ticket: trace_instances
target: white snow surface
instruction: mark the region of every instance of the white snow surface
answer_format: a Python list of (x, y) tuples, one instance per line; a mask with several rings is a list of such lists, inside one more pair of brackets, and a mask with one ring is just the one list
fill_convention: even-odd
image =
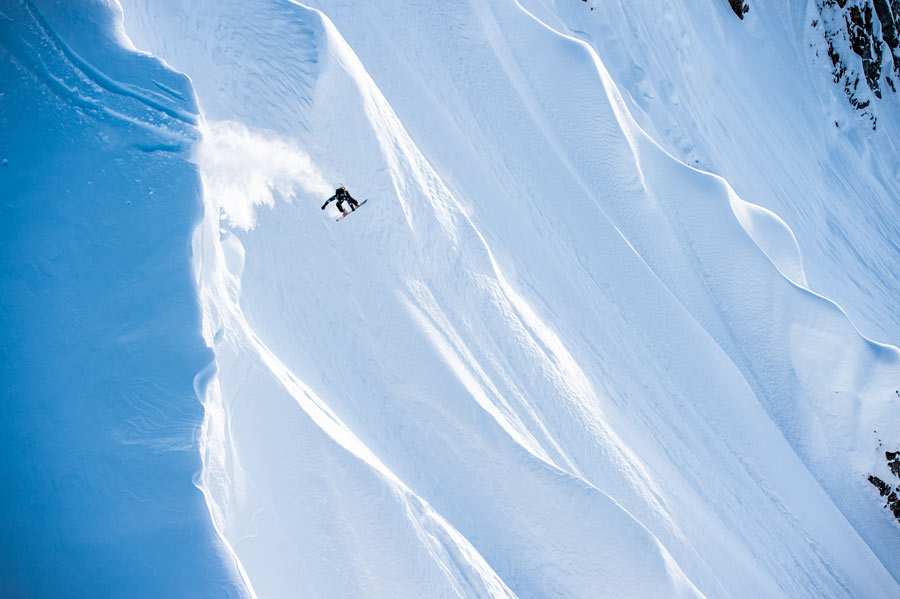
[[(615, 1), (535, 0), (372, 2), (267, 0), (86, 0), (75, 4), (15, 0), (3, 14), (3, 48), (30, 83), (3, 121), (3, 139), (20, 140), (29, 97), (43, 99), (49, 150), (22, 160), (37, 183), (10, 183), (10, 215), (22, 219), (32, 201), (81, 203), (84, 212), (57, 225), (98, 255), (40, 260), (16, 245), (4, 258), (4, 283), (19, 300), (56, 280), (51, 272), (108, 264), (117, 294), (100, 306), (145, 302), (126, 314), (98, 312), (115, 330), (81, 352), (80, 330), (43, 333), (45, 342), (65, 342), (56, 372), (72, 377), (72, 356), (118, 356), (129, 330), (145, 331), (142, 343), (125, 355), (125, 373), (149, 357), (168, 361), (142, 391), (185, 409), (181, 438), (133, 459), (156, 480), (187, 487), (167, 496), (194, 545), (165, 557), (169, 535), (128, 539), (160, 560), (150, 572), (196, 571), (197, 580), (169, 579), (169, 596), (246, 595), (265, 597), (870, 597), (900, 595), (900, 530), (865, 477), (886, 474), (882, 455), (900, 442), (898, 319), (897, 103), (885, 98), (875, 133), (843, 103), (824, 66), (811, 60), (805, 9), (757, 6), (740, 22), (724, 0)], [(38, 358), (19, 359), (11, 395), (53, 396), (68, 384), (38, 385)], [(338, 224), (334, 207), (318, 210), (339, 182), (367, 205)], [(87, 591), (117, 587), (102, 554), (77, 579)], [(51, 177), (42, 177), (44, 161), (79, 151), (91, 164), (69, 161)], [(150, 318), (151, 293), (177, 305), (179, 317)], [(33, 583), (25, 555), (16, 584), (50, 593), (64, 582)], [(171, 417), (142, 429), (143, 443), (171, 434)], [(74, 571), (78, 563), (64, 546), (43, 553)], [(128, 489), (133, 463), (123, 459), (108, 466)], [(135, 262), (142, 288), (129, 287), (118, 273)], [(197, 482), (206, 504), (189, 483), (198, 448), (202, 459)], [(17, 32), (31, 22), (46, 24), (32, 41)], [(33, 354), (9, 343), (3, 362)], [(67, 319), (80, 308), (56, 303), (52, 313)], [(23, 409), (12, 422), (30, 426), (40, 419)], [(99, 279), (59, 285), (105, 290)], [(37, 225), (9, 225), (17, 241)], [(158, 461), (177, 444), (178, 466)], [(17, 305), (3, 313), (39, 314), (39, 308)], [(123, 197), (142, 197), (140, 218)], [(192, 392), (194, 385), (205, 409), (202, 426)], [(64, 430), (93, 426), (84, 414)], [(59, 503), (88, 502), (74, 490)], [(22, 499), (18, 513), (41, 516)], [(47, 461), (19, 450), (23, 463)], [(113, 390), (121, 383), (94, 375)]]
[(120, 13), (106, 3), (15, 2), (0, 2), (0, 323), (0, 380), (2, 384), (0, 451), (0, 598), (113, 597), (246, 597), (238, 565), (214, 530), (203, 496), (192, 480), (202, 465), (196, 446), (204, 411), (195, 394), (213, 374), (212, 352), (204, 346), (189, 239), (201, 216), (198, 174), (187, 158), (197, 137), (197, 107), (188, 79), (123, 43)]

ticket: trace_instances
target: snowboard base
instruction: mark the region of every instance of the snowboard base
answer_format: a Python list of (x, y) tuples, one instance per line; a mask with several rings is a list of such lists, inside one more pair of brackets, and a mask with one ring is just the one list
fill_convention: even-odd
[(354, 212), (360, 208), (369, 200), (367, 198), (362, 201), (359, 204), (356, 209), (356, 210), (353, 210), (345, 212), (334, 220), (338, 222), (353, 212)]

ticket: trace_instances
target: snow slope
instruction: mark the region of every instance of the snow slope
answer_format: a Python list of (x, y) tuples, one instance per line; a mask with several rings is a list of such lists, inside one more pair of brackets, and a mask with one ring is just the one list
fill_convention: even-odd
[[(837, 301), (868, 337), (894, 343), (900, 338), (900, 317), (894, 307), (900, 269), (900, 207), (896, 200), (900, 192), (900, 97), (886, 88), (882, 100), (866, 94), (865, 80), (855, 93), (875, 103), (862, 113), (849, 107), (843, 88), (832, 81), (832, 65), (821, 30), (811, 25), (822, 21), (816, 2), (753, 2), (743, 21), (736, 19), (725, 1), (623, 3), (591, 1), (586, 5), (566, 0), (528, 0), (527, 4), (556, 29), (589, 42), (603, 58), (635, 116), (669, 152), (685, 162), (724, 176), (743, 199), (772, 210), (785, 220), (799, 239), (811, 288)], [(860, 59), (847, 48), (839, 50), (857, 62), (849, 67), (861, 71)], [(873, 133), (869, 113), (878, 117), (878, 129)]]
[(216, 535), (202, 495), (191, 479), (201, 466), (196, 442), (203, 414), (194, 389), (210, 376), (211, 351), (202, 342), (189, 238), (201, 215), (197, 172), (186, 159), (195, 140), (196, 104), (187, 78), (124, 46), (120, 14), (104, 2), (81, 3), (77, 10), (64, 4), (12, 1), (3, 3), (0, 15), (0, 223), (0, 316), (3, 328), (0, 369), (3, 385), (0, 478), (4, 482), (0, 500), (0, 597), (244, 597), (234, 561)]
[[(811, 289), (845, 299), (871, 332), (894, 335), (889, 299), (897, 282), (871, 263), (891, 238), (868, 235), (891, 190), (881, 157), (861, 161), (847, 148), (889, 145), (883, 138), (826, 136), (836, 149), (815, 169), (800, 170), (806, 185), (828, 190), (812, 208), (789, 202), (794, 166), (821, 159), (816, 144), (800, 144), (817, 126), (813, 116), (798, 121), (757, 99), (784, 94), (809, 107), (825, 92), (773, 83), (774, 50), (743, 78), (720, 72), (784, 15), (765, 9), (750, 34), (739, 34), (726, 3), (667, 2), (661, 19), (654, 3), (609, 2), (593, 12), (582, 2), (374, 2), (261, 0), (122, 0), (128, 42), (75, 48), (92, 64), (108, 64), (131, 43), (189, 76), (202, 117), (177, 125), (179, 143), (140, 154), (119, 149), (120, 165), (143, 172), (145, 155), (178, 165), (150, 177), (182, 211), (200, 193), (183, 154), (199, 132), (194, 157), (205, 209), (191, 248), (206, 341), (215, 353), (217, 376), (197, 382), (205, 407), (200, 482), (219, 541), (206, 525), (205, 551), (229, 590), (265, 597), (869, 597), (898, 593), (900, 533), (864, 477), (879, 467), (878, 437), (898, 438), (899, 350), (862, 338), (840, 307)], [(340, 225), (318, 208), (339, 181), (369, 203)], [(166, 70), (163, 108), (194, 111), (185, 82)], [(720, 27), (738, 38), (735, 52), (696, 51), (702, 31)], [(181, 349), (196, 346), (196, 326), (172, 319), (161, 334)], [(780, 27), (772, 39), (800, 65), (798, 32)], [(853, 220), (846, 230), (825, 235), (819, 215), (830, 209)], [(667, 89), (668, 105), (642, 103), (633, 90), (652, 85)], [(838, 196), (860, 182), (874, 200), (862, 207)], [(669, 72), (706, 73), (706, 87), (662, 77)], [(664, 119), (689, 125), (697, 159)], [(199, 364), (156, 345), (188, 373), (204, 371)], [(186, 479), (165, 462), (151, 461), (174, 482)], [(186, 247), (178, 260), (149, 259), (188, 271)], [(776, 132), (788, 120), (796, 143), (784, 143)], [(164, 229), (172, 225), (168, 213), (146, 217)], [(182, 214), (180, 233), (166, 232), (181, 241), (192, 219)], [(740, 110), (724, 104), (752, 89)], [(227, 572), (223, 546), (241, 563)], [(189, 309), (194, 294), (169, 292)], [(55, 5), (62, 23), (82, 22)], [(649, 30), (634, 41), (634, 18)], [(636, 71), (622, 53), (642, 57)]]
[[(774, 214), (746, 204), (725, 181), (679, 164), (641, 131), (596, 52), (552, 29), (516, 2), (396, 5), (389, 3), (168, 3), (125, 2), (126, 26), (134, 41), (192, 77), (208, 126), (199, 160), (208, 206), (225, 209), (226, 227), (208, 219), (201, 233), (201, 293), (221, 372), (210, 396), (206, 477), (215, 514), (261, 596), (277, 596), (298, 588), (332, 596), (477, 596), (510, 591), (521, 597), (651, 596), (698, 592), (712, 596), (868, 596), (897, 589), (886, 568), (899, 540), (863, 479), (877, 458), (872, 425), (896, 431), (897, 350), (863, 340), (836, 305), (807, 291), (794, 236)], [(341, 181), (372, 202), (338, 227), (315, 209), (329, 191), (323, 181)], [(429, 525), (431, 509), (443, 519), (437, 533), (422, 535)], [(288, 162), (250, 157), (290, 155)]]

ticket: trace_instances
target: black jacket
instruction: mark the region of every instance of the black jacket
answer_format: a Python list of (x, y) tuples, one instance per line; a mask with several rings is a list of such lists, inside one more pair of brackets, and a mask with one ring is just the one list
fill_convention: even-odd
[(350, 202), (354, 204), (358, 204), (358, 202), (345, 190), (338, 192), (334, 195), (329, 198), (323, 205), (321, 209), (325, 209), (329, 203), (336, 200), (340, 203), (346, 201)]

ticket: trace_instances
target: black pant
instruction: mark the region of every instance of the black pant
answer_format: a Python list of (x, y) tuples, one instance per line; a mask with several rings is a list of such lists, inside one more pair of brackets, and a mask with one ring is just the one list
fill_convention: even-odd
[[(355, 210), (359, 204), (355, 199), (351, 198), (345, 198), (349, 205), (350, 203), (351, 210)], [(338, 198), (336, 204), (339, 211), (343, 213), (344, 212), (343, 207), (344, 198)]]

